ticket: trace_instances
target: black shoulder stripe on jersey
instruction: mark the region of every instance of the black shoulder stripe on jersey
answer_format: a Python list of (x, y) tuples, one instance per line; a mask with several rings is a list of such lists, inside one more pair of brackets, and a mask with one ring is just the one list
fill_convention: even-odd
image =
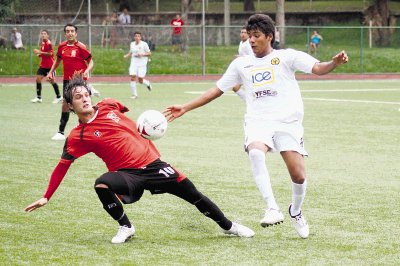
[(83, 141), (83, 139), (84, 127), (83, 125), (80, 133), (80, 140)]
[(67, 147), (68, 137), (65, 142), (63, 150), (62, 159), (71, 160), (75, 160), (76, 158), (67, 152)]

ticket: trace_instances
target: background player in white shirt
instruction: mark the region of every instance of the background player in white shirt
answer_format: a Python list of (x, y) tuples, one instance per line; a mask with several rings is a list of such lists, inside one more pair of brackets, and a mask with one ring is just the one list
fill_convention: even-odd
[(141, 40), (142, 37), (140, 32), (134, 32), (134, 41), (130, 43), (130, 52), (123, 57), (126, 58), (131, 57), (131, 61), (129, 71), (129, 75), (131, 76), (131, 80), (130, 85), (132, 94), (131, 98), (134, 99), (138, 98), (136, 82), (136, 77), (138, 77), (139, 83), (146, 85), (149, 91), (151, 91), (152, 87), (149, 81), (145, 78), (147, 71), (148, 56), (151, 56), (151, 52), (147, 43)]
[(164, 112), (168, 121), (172, 121), (189, 111), (209, 103), (237, 84), (242, 84), (246, 94), (246, 101), (247, 109), (245, 117), (245, 146), (249, 156), (251, 167), (257, 186), (261, 193), (267, 208), (264, 218), (260, 222), (263, 227), (281, 223), (284, 217), (274, 197), (267, 168), (265, 162), (265, 156), (268, 151), (280, 153), (286, 165), (292, 180), (292, 200), (289, 206), (289, 213), (295, 229), (301, 238), (307, 238), (309, 234), (309, 226), (301, 211), (301, 207), (305, 198), (307, 181), (305, 172), (304, 157), (307, 153), (304, 148), (303, 141), (303, 104), (298, 84), (295, 78), (295, 72), (300, 71), (321, 75), (326, 74), (348, 61), (348, 55), (343, 51), (339, 52), (329, 62), (321, 62), (306, 53), (290, 49), (274, 50), (272, 47), (275, 31), (274, 23), (269, 16), (262, 14), (251, 15), (248, 21), (246, 27), (250, 37), (250, 43), (255, 56), (238, 57), (231, 63), (226, 72), (216, 85), (197, 98), (182, 105), (174, 105), (167, 108)]
[[(241, 40), (239, 44), (237, 57), (241, 56), (252, 55), (253, 53), (249, 40), (249, 36), (247, 32), (245, 25), (244, 27), (242, 27), (240, 34), (240, 38)], [(232, 88), (232, 90), (244, 101), (246, 101), (246, 98), (244, 90), (241, 90), (241, 84), (239, 84)]]

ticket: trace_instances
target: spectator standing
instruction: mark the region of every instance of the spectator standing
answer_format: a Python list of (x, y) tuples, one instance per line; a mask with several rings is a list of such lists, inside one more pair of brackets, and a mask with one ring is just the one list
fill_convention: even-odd
[(319, 34), (317, 30), (314, 30), (313, 33), (310, 38), (310, 51), (311, 53), (315, 53), (319, 45), (323, 39), (323, 37)]
[[(40, 49), (34, 49), (33, 51), (37, 56), (41, 58), (39, 69), (37, 70), (36, 83), (36, 98), (32, 99), (31, 102), (36, 103), (41, 103), (42, 101), (41, 93), (42, 89), (42, 81), (45, 76), (47, 76), (54, 62), (54, 55), (53, 46), (49, 38), (49, 34), (47, 30), (41, 30), (41, 40), (42, 38)], [(59, 88), (57, 84), (54, 80), (49, 80), (53, 87), (56, 97), (53, 101), (54, 104), (58, 103), (63, 100), (60, 94)]]
[(150, 55), (151, 57), (151, 52), (147, 43), (142, 41), (142, 37), (140, 32), (134, 32), (134, 41), (130, 43), (130, 50), (128, 54), (124, 55), (124, 59), (125, 58), (131, 57), (131, 61), (129, 70), (129, 74), (131, 78), (130, 85), (132, 95), (131, 98), (135, 100), (138, 96), (137, 89), (136, 76), (140, 84), (146, 85), (147, 89), (151, 92), (152, 87), (149, 81), (145, 78), (147, 71), (147, 64)]
[(18, 28), (13, 28), (11, 36), (12, 48), (13, 49), (19, 50), (23, 50), (25, 49), (23, 45), (22, 39), (22, 35), (21, 34), (17, 29)]
[(182, 41), (183, 31), (184, 22), (181, 18), (179, 14), (175, 14), (177, 15), (170, 21), (170, 24), (172, 28), (172, 46), (173, 52), (180, 50), (182, 53), (183, 49)]
[(127, 7), (125, 7), (124, 9), (123, 7), (122, 13), (118, 16), (118, 20), (119, 24), (124, 25), (130, 25), (131, 23), (131, 17), (129, 13), (129, 11)]
[(107, 43), (108, 42), (111, 48), (115, 48), (116, 44), (117, 33), (115, 27), (118, 21), (117, 13), (115, 12), (114, 12), (110, 15), (112, 16), (108, 16), (103, 20), (102, 24), (104, 27), (102, 39), (102, 47), (105, 47)]

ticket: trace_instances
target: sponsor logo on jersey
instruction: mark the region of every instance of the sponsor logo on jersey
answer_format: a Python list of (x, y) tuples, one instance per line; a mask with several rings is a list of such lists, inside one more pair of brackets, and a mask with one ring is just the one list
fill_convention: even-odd
[(117, 123), (119, 123), (120, 119), (117, 115), (117, 114), (114, 113), (114, 111), (110, 111), (107, 115), (107, 119), (108, 118), (112, 120)]
[(71, 53), (71, 57), (76, 57), (76, 50), (72, 50)]
[(253, 87), (258, 87), (273, 83), (275, 79), (274, 76), (274, 72), (273, 68), (256, 68), (251, 70), (252, 79)]
[(262, 97), (269, 96), (275, 96), (279, 93), (276, 92), (278, 91), (267, 89), (266, 90), (256, 91), (253, 93), (255, 98), (257, 99)]
[(280, 59), (276, 57), (276, 58), (271, 59), (271, 64), (274, 65), (279, 65), (280, 61)]

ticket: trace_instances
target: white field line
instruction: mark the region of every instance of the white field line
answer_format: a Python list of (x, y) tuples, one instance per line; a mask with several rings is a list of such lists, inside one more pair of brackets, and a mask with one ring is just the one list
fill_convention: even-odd
[(361, 100), (356, 100), (342, 99), (338, 99), (320, 98), (315, 98), (303, 97), (304, 100), (324, 101), (337, 102), (345, 102), (358, 103), (362, 103), (383, 104), (396, 105), (400, 105), (400, 102), (393, 102), (379, 101)]

